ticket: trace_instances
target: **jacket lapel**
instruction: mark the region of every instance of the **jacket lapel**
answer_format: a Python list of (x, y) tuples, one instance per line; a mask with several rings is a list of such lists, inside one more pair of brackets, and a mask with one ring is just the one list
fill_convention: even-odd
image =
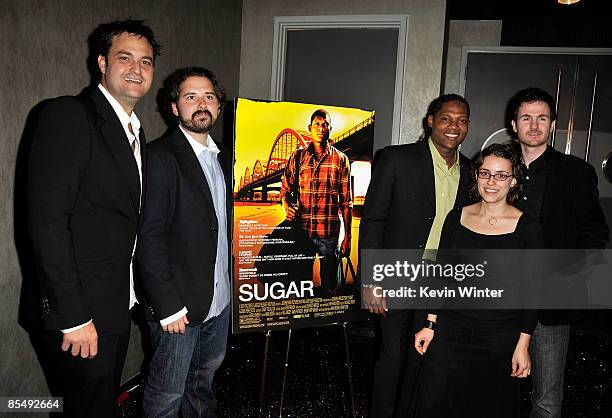
[(435, 212), (436, 201), (435, 196), (435, 180), (434, 175), (433, 162), (429, 147), (428, 141), (425, 140), (418, 143), (420, 154), (421, 152), (421, 158), (416, 159), (421, 165), (417, 171), (419, 173), (418, 177), (423, 187), (428, 200)]
[(206, 201), (213, 214), (215, 213), (214, 209), (214, 205), (210, 189), (205, 175), (201, 167), (198, 159), (183, 133), (177, 128), (173, 134), (173, 143), (176, 149), (178, 162), (183, 168), (185, 174), (189, 181), (195, 185), (196, 189), (200, 191), (201, 195)]
[[(544, 177), (544, 191), (543, 189), (540, 205), (540, 222), (543, 226), (551, 213), (556, 213), (551, 209), (559, 204), (553, 199), (548, 198), (552, 196), (568, 196), (569, 187), (574, 183), (565, 179), (569, 171), (564, 168), (565, 155), (548, 145), (545, 155), (540, 156), (547, 159), (544, 167), (538, 175)], [(551, 210), (547, 209), (550, 205)]]
[(233, 154), (223, 143), (215, 142), (221, 151), (217, 157), (224, 176), (226, 191), (226, 201), (227, 231), (228, 241), (231, 242), (233, 218), (233, 177), (231, 159), (233, 158)]
[(468, 193), (468, 189), (470, 178), (470, 167), (471, 163), (469, 159), (462, 154), (458, 153), (460, 161), (460, 177), (455, 200), (454, 207), (463, 207), (469, 203)]
[[(125, 177), (132, 203), (137, 214), (140, 208), (140, 181), (137, 164), (122, 126), (117, 116), (111, 106), (98, 88), (92, 88), (90, 96), (100, 117), (100, 121), (99, 128), (105, 141), (108, 145), (121, 171)], [(141, 149), (143, 149), (144, 139), (144, 134), (140, 137)]]
[(146, 191), (147, 167), (146, 160), (147, 162), (146, 153), (146, 137), (144, 131), (141, 126), (139, 133), (139, 141), (141, 157), (141, 169), (142, 181), (140, 203), (140, 207), (142, 210), (142, 205), (144, 204), (146, 195), (145, 191)]
[[(215, 143), (220, 150), (219, 155), (218, 153), (217, 158), (222, 170), (226, 187), (226, 194), (228, 198), (232, 196), (233, 184), (232, 164), (230, 162), (230, 158), (234, 155), (221, 143), (215, 141)], [(228, 205), (231, 202), (227, 201)]]

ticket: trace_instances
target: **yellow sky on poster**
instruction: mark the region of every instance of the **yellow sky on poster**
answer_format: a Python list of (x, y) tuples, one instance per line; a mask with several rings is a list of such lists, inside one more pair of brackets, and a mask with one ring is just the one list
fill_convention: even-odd
[(285, 102), (260, 102), (247, 99), (239, 98), (237, 103), (236, 118), (235, 170), (236, 180), (236, 187), (239, 187), (240, 176), (243, 175), (247, 166), (251, 171), (258, 158), (263, 164), (267, 162), (275, 140), (280, 132), (287, 127), (299, 131), (307, 131), (311, 116), (314, 111), (321, 108), (327, 110), (331, 116), (332, 124), (331, 139), (349, 129), (371, 116), (373, 112), (359, 109), (320, 105)]

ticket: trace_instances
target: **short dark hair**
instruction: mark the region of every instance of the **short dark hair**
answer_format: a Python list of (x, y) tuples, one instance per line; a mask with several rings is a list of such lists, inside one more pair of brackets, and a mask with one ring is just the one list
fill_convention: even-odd
[(323, 109), (318, 109), (311, 115), (310, 119), (310, 123), (311, 125), (315, 117), (320, 117), (324, 119), (329, 120), (331, 126), (331, 118), (330, 113)]
[(100, 55), (107, 57), (109, 51), (112, 45), (114, 37), (126, 33), (143, 37), (148, 41), (153, 51), (153, 60), (161, 54), (161, 46), (157, 40), (151, 28), (143, 24), (145, 20), (139, 20), (127, 19), (129, 20), (117, 21), (101, 24), (95, 29), (90, 38), (94, 51), (96, 57)]
[(469, 104), (463, 96), (452, 93), (442, 95), (433, 100), (429, 105), (425, 116), (422, 121), (423, 135), (422, 133), (421, 140), (426, 140), (431, 136), (432, 129), (429, 125), (428, 120), (429, 116), (433, 116), (435, 119), (435, 116), (440, 110), (443, 104), (447, 102), (453, 101), (457, 101), (464, 104), (466, 106), (468, 119), (470, 115), (470, 108)]
[(512, 142), (502, 144), (494, 143), (485, 148), (473, 158), (471, 165), (471, 173), (469, 190), (468, 192), (469, 198), (475, 201), (480, 201), (482, 198), (478, 190), (477, 177), (478, 172), (482, 166), (486, 157), (491, 156), (499, 157), (507, 160), (511, 163), (512, 169), (512, 174), (517, 183), (514, 187), (511, 187), (505, 200), (511, 204), (517, 202), (523, 194), (523, 184), (521, 158), (516, 147)]
[(549, 105), (551, 122), (557, 118), (556, 111), (556, 106), (555, 101), (551, 95), (542, 89), (535, 87), (529, 87), (518, 92), (509, 100), (507, 118), (509, 118), (508, 123), (511, 121), (516, 121), (518, 117), (518, 111), (521, 105), (525, 103), (543, 102)]
[(171, 126), (175, 123), (176, 118), (172, 112), (171, 104), (176, 103), (179, 97), (181, 84), (189, 77), (204, 77), (210, 80), (213, 86), (213, 90), (220, 104), (221, 110), (224, 106), (226, 98), (226, 93), (215, 76), (210, 70), (201, 67), (193, 66), (192, 67), (180, 68), (171, 73), (164, 81), (162, 87), (159, 91), (157, 97), (158, 110), (162, 115), (167, 124)]

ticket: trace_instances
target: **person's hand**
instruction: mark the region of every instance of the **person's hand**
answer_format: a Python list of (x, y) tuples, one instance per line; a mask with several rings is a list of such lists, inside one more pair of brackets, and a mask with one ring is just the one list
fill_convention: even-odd
[(71, 354), (75, 357), (79, 355), (83, 358), (93, 358), (97, 355), (98, 349), (98, 336), (97, 331), (92, 321), (85, 326), (69, 333), (64, 333), (61, 348), (64, 351), (71, 349)]
[(179, 333), (184, 334), (186, 325), (190, 323), (187, 319), (186, 315), (185, 315), (171, 323), (164, 326), (162, 326), (163, 331), (167, 332), (171, 334), (175, 333)]
[(345, 235), (341, 244), (341, 252), (344, 257), (349, 257), (350, 255), (351, 243), (351, 239), (350, 235)]
[(424, 327), (419, 331), (415, 335), (415, 342), (414, 346), (417, 352), (422, 355), (427, 351), (427, 349), (434, 337), (434, 332), (432, 329)]
[(287, 203), (283, 203), (283, 207), (285, 211), (286, 220), (291, 221), (292, 221), (296, 218), (297, 214), (297, 209), (296, 205), (289, 204)]
[(520, 378), (525, 378), (529, 376), (531, 371), (531, 362), (530, 357), (528, 351), (529, 342), (529, 338), (525, 339), (522, 337), (528, 334), (521, 334), (521, 336), (514, 351), (512, 358), (512, 372), (510, 376)]
[[(388, 310), (385, 298), (382, 296), (379, 297), (374, 294), (375, 287), (369, 287), (363, 289), (362, 298), (363, 296), (363, 303), (370, 313), (373, 313), (385, 316)], [(375, 288), (379, 289), (379, 295), (382, 289), (379, 287)]]

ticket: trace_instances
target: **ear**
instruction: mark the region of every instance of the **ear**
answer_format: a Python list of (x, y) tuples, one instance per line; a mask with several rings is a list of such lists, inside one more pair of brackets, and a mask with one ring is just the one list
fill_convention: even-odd
[(217, 119), (220, 115), (222, 107), (220, 102), (217, 109)]
[(308, 127), (308, 131), (312, 130), (311, 129), (311, 126), (313, 125), (309, 124)]
[(106, 65), (107, 65), (105, 57), (103, 55), (99, 55), (97, 59), (98, 66), (101, 73), (102, 74), (104, 75), (106, 71)]
[(179, 115), (178, 109), (176, 103), (172, 102), (171, 104), (172, 112), (177, 118)]
[(428, 123), (428, 125), (431, 129), (433, 126), (433, 115), (429, 115), (427, 119)]
[(510, 187), (512, 188), (516, 186), (517, 185), (517, 181), (516, 178), (512, 177), (511, 183)]
[(513, 119), (511, 122), (512, 128), (515, 133), (517, 133), (517, 128), (516, 123)]

